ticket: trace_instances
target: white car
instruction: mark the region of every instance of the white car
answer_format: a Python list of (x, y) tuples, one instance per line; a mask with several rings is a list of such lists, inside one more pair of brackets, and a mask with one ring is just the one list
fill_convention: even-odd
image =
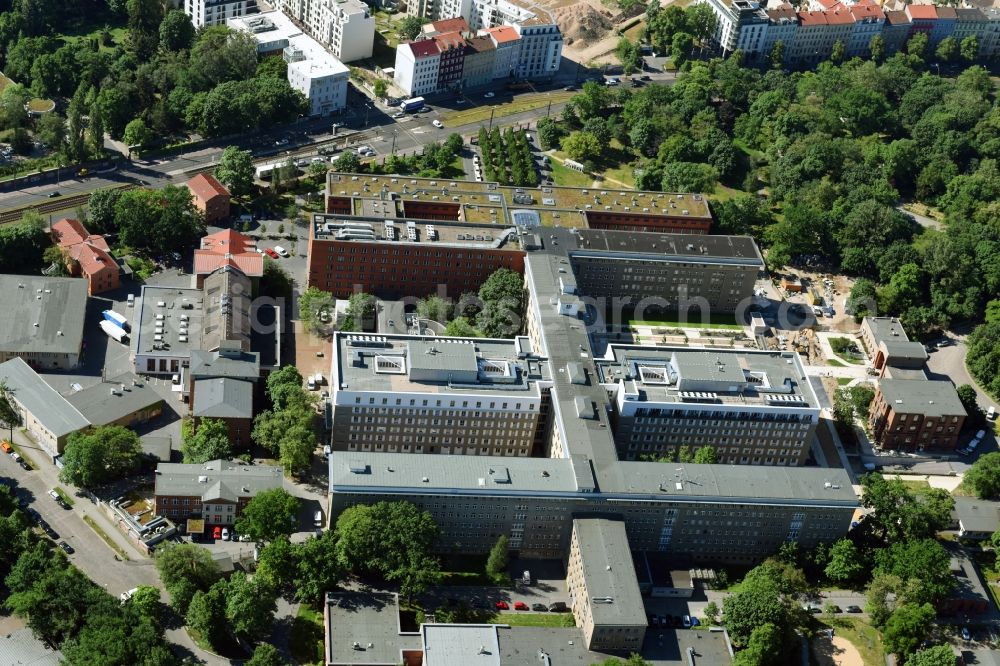
[(322, 157), (317, 157), (311, 158), (311, 163), (325, 163), (326, 160)]
[(392, 116), (393, 119), (398, 119), (403, 117), (406, 115), (405, 112), (400, 111), (395, 113)]
[(432, 125), (437, 128), (439, 128), (439, 129), (444, 127), (443, 123), (439, 120), (435, 118), (432, 122)]
[(223, 527), (221, 535), (221, 539), (224, 541), (228, 541), (230, 537), (230, 532), (228, 527)]
[(137, 588), (133, 588), (120, 594), (120, 601), (123, 603), (127, 602), (137, 592)]
[(359, 155), (364, 155), (372, 150), (371, 146), (363, 145), (356, 148), (356, 153)]
[(290, 256), (287, 250), (281, 246), (274, 246), (274, 251), (278, 253), (281, 257), (286, 257), (286, 258)]
[(493, 91), (489, 91), (484, 94), (484, 98), (490, 99), (495, 97), (495, 93)]

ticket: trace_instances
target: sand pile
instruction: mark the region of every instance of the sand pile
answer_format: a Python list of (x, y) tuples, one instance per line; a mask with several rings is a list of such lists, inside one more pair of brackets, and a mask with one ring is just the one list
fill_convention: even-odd
[(583, 46), (601, 39), (611, 32), (613, 25), (609, 15), (597, 10), (592, 5), (582, 2), (552, 10), (553, 16), (567, 44), (572, 44), (578, 41), (584, 42), (578, 46)]

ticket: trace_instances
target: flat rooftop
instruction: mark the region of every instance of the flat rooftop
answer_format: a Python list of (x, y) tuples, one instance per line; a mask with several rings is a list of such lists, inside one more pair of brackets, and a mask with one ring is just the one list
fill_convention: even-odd
[(475, 338), (444, 338), (402, 335), (378, 335), (337, 333), (334, 337), (333, 344), (338, 374), (334, 397), (335, 402), (343, 392), (410, 392), (464, 395), (475, 393), (491, 396), (538, 398), (540, 394), (536, 382), (548, 379), (548, 364), (539, 358), (519, 358), (518, 343), (514, 340)]
[(154, 407), (164, 400), (149, 384), (147, 380), (128, 373), (98, 383), (66, 396), (66, 400), (87, 419), (90, 424), (96, 426), (108, 425), (133, 414)]
[(621, 231), (593, 229), (578, 230), (576, 248), (569, 251), (571, 255), (586, 255), (591, 252), (598, 253), (637, 254), (647, 261), (651, 256), (663, 261), (710, 263), (733, 263), (749, 265), (764, 269), (763, 259), (753, 239), (747, 236), (701, 235)]
[(622, 386), (627, 394), (636, 394), (639, 401), (651, 403), (695, 403), (752, 405), (763, 405), (819, 410), (819, 402), (797, 353), (724, 349), (700, 350), (683, 347), (646, 347), (626, 345), (610, 345), (605, 358), (596, 361), (601, 384)]
[(9, 314), (0, 318), (0, 351), (29, 354), (78, 354), (81, 348), (88, 295), (87, 281), (83, 279), (13, 275), (0, 275), (0, 310)]
[[(588, 211), (618, 214), (659, 215), (696, 220), (712, 220), (706, 199), (701, 194), (652, 192), (631, 190), (548, 186), (525, 188), (502, 186), (496, 183), (462, 180), (434, 179), (397, 176), (377, 176), (329, 172), (327, 180), (327, 195), (383, 201), (401, 201), (404, 207), (407, 201), (435, 202), (458, 204), (462, 210), (462, 220), (478, 222), (495, 222), (507, 225), (514, 223), (513, 212), (517, 210), (535, 211), (553, 226), (587, 227), (583, 214)], [(552, 218), (553, 213), (565, 215), (568, 219)]]
[(886, 403), (897, 413), (910, 414), (921, 414), (926, 417), (967, 416), (966, 411), (953, 384), (947, 380), (901, 379), (883, 379), (878, 382), (878, 387), (884, 397)]
[(282, 48), (291, 48), (300, 52), (304, 59), (288, 63), (290, 70), (299, 69), (310, 78), (319, 78), (349, 73), (349, 68), (324, 48), (321, 44), (298, 28), (283, 12), (275, 10), (226, 19), (230, 28), (251, 34), (258, 43), (258, 48), (269, 50), (277, 43)]
[(259, 491), (282, 487), (283, 476), (281, 467), (258, 465), (248, 465), (219, 460), (215, 460), (200, 464), (162, 463), (157, 465), (155, 476), (155, 495), (202, 496), (215, 485), (221, 484), (237, 497), (253, 496)]
[(417, 222), (382, 218), (358, 217), (346, 218), (334, 215), (316, 214), (313, 218), (314, 239), (394, 244), (403, 246), (415, 244), (470, 248), (520, 250), (517, 231), (514, 227), (503, 228), (495, 225), (477, 224), (462, 222)]
[(391, 593), (377, 593), (344, 592), (327, 594), (326, 602), (329, 619), (327, 626), (328, 634), (325, 640), (329, 661), (339, 664), (402, 664), (401, 650), (422, 650), (421, 636), (416, 633), (400, 634), (398, 597)]
[(633, 563), (624, 521), (599, 518), (574, 519), (573, 526), (579, 546), (583, 576), (590, 599), (590, 609), (595, 625), (644, 626), (648, 623)]
[(186, 357), (192, 350), (201, 348), (203, 328), (203, 309), (204, 303), (202, 290), (185, 288), (144, 286), (135, 307), (137, 321), (132, 323), (132, 347), (135, 354), (152, 354), (158, 356)]
[(368, 492), (382, 494), (462, 494), (474, 496), (522, 495), (528, 493), (537, 496), (560, 496), (582, 500), (630, 498), (679, 502), (715, 500), (757, 504), (816, 504), (843, 507), (855, 507), (858, 501), (846, 472), (841, 469), (804, 468), (734, 465), (705, 465), (623, 461), (617, 463), (622, 476), (621, 487), (596, 489), (581, 487), (574, 464), (581, 464), (569, 458), (528, 458), (489, 456), (435, 456), (400, 453), (335, 452), (328, 458), (330, 492)]
[(876, 344), (883, 341), (898, 341), (907, 342), (909, 339), (903, 327), (897, 318), (893, 317), (865, 317), (864, 321), (871, 328)]
[(421, 629), (425, 666), (454, 666), (460, 664), (464, 666), (502, 666), (496, 625), (488, 624), (483, 625), (473, 624), (422, 624)]

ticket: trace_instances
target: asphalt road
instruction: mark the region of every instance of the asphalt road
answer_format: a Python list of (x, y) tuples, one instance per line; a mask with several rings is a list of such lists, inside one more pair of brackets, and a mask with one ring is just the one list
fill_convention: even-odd
[[(277, 161), (293, 153), (296, 158), (315, 155), (313, 148), (349, 131), (382, 134), (378, 139), (363, 138), (347, 145), (371, 145), (380, 157), (393, 152), (408, 154), (433, 141), (442, 141), (451, 133), (472, 134), (489, 121), (476, 122), (454, 127), (435, 128), (431, 122), (454, 110), (502, 105), (523, 96), (498, 91), (495, 98), (485, 99), (481, 93), (428, 99), (432, 109), (429, 113), (410, 114), (399, 119), (392, 118), (395, 109), (374, 102), (352, 89), (347, 110), (333, 117), (309, 118), (246, 137), (232, 144), (246, 150), (252, 150), (256, 159)], [(50, 196), (55, 191), (61, 196), (83, 193), (123, 183), (130, 183), (160, 188), (170, 183), (179, 184), (189, 179), (188, 172), (212, 167), (220, 158), (226, 143), (159, 159), (127, 163), (117, 169), (80, 178), (69, 172), (57, 183), (25, 188), (0, 194), (0, 209), (24, 207), (51, 201)], [(556, 102), (543, 111), (538, 109), (496, 118), (493, 124), (501, 126), (533, 126), (545, 111), (557, 116), (565, 106), (565, 102)], [(673, 73), (647, 73), (653, 80), (647, 84), (673, 84)], [(541, 93), (562, 90), (568, 81), (561, 80), (537, 89)], [(275, 141), (288, 138), (288, 144), (277, 146)], [(335, 131), (332, 125), (336, 122), (343, 126)]]

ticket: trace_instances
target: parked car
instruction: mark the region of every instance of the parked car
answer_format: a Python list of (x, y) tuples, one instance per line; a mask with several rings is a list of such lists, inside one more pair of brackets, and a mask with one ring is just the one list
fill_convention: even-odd
[(278, 259), (279, 257), (278, 253), (273, 249), (271, 248), (266, 248), (264, 251), (267, 255), (273, 259)]
[(971, 634), (968, 628), (966, 627), (962, 627), (961, 631), (961, 635), (962, 639), (967, 641), (971, 640)]
[(862, 608), (856, 605), (850, 605), (845, 608), (846, 613), (863, 613)]
[(275, 146), (283, 146), (288, 144), (289, 140), (286, 138), (277, 139), (274, 143)]
[(286, 257), (286, 258), (290, 256), (287, 250), (281, 246), (276, 246), (272, 249), (278, 254), (282, 257)]
[(324, 455), (325, 457), (329, 457), (332, 453), (332, 449), (330, 445), (328, 444), (324, 446)]
[(55, 198), (61, 195), (59, 191), (53, 191), (48, 194), (48, 198)]
[(552, 602), (548, 607), (549, 612), (568, 612), (568, 607), (566, 603), (561, 601), (557, 602)]
[(988, 409), (986, 413), (986, 418), (990, 420), (997, 420), (997, 411), (995, 407), (991, 405)]
[(495, 97), (495, 93), (493, 91), (489, 91), (485, 93), (484, 93), (483, 97), (489, 99), (491, 99)]
[(19, 464), (24, 470), (28, 471), (32, 471), (33, 468), (32, 468), (30, 464), (23, 460), (19, 460)]
[(982, 440), (986, 435), (986, 431), (987, 430), (984, 429), (977, 431), (975, 435), (975, 439), (977, 439)]
[(228, 528), (229, 527), (224, 527), (223, 529), (222, 527), (221, 537), (223, 541), (228, 541), (230, 536), (230, 532)]
[(541, 603), (536, 603), (531, 606), (531, 610), (538, 612), (547, 612), (548, 609), (546, 605)]
[(120, 594), (120, 601), (123, 603), (131, 599), (133, 595), (137, 592), (137, 588), (133, 588)]
[(0, 449), (4, 453), (9, 454), (13, 452), (13, 449), (9, 441), (5, 440), (0, 441)]
[(521, 611), (525, 611), (529, 610), (528, 604), (522, 601), (517, 601), (514, 606), (515, 610)]
[(72, 554), (76, 551), (68, 543), (64, 541), (59, 541), (58, 545), (62, 550), (68, 554)]
[(440, 129), (444, 127), (443, 123), (439, 120), (437, 119), (433, 119), (431, 124), (435, 127)]
[(504, 601), (499, 601), (495, 603), (495, 608), (498, 610), (509, 610), (509, 605)]
[(370, 146), (364, 145), (356, 147), (356, 152), (360, 157), (360, 155), (364, 155), (368, 152), (372, 150)]
[(212, 537), (217, 540), (222, 538), (222, 530), (221, 526), (216, 526), (213, 530)]
[(691, 626), (693, 627), (700, 626), (700, 620), (696, 617), (692, 616), (690, 620), (691, 622)]
[(685, 614), (682, 618), (682, 626), (685, 628), (690, 628), (692, 625), (690, 616)]

